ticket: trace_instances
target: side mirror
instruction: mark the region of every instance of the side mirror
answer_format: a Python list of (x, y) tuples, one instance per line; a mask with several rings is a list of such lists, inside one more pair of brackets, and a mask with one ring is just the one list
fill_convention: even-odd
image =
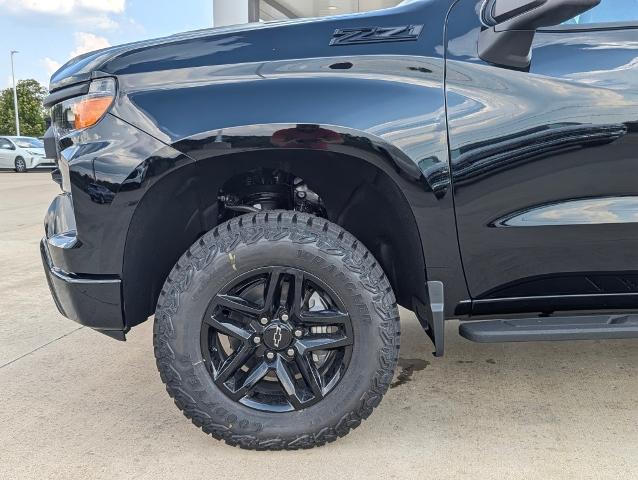
[(525, 70), (530, 67), (531, 60), (531, 49), (536, 30), (543, 27), (558, 25), (597, 6), (601, 0), (485, 0), (481, 13), (481, 19), (485, 27), (480, 34), (478, 47), (479, 51), (479, 57), (485, 61), (501, 66)]

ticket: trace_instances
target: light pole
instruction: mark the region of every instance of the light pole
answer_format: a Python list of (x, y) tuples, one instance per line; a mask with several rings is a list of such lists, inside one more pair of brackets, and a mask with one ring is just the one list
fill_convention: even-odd
[(15, 117), (16, 129), (16, 135), (20, 137), (20, 125), (19, 121), (18, 102), (17, 91), (15, 79), (14, 66), (14, 54), (19, 53), (18, 51), (12, 50), (11, 53), (11, 60), (12, 78), (13, 82), (14, 104)]

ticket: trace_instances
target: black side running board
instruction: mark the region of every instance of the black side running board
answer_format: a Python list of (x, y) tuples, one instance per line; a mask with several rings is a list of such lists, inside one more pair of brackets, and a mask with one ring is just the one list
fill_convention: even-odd
[(638, 314), (628, 315), (573, 317), (543, 317), (522, 319), (479, 321), (462, 323), (459, 328), (460, 335), (471, 341), (482, 343), (546, 341), (577, 340), (620, 339), (638, 338)]

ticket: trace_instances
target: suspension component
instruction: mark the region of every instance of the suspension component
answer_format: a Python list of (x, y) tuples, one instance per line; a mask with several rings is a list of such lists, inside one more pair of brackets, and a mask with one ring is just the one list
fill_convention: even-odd
[(246, 213), (258, 213), (264, 211), (280, 209), (309, 213), (325, 218), (327, 217), (326, 211), (322, 201), (318, 194), (309, 189), (303, 179), (278, 170), (257, 169), (232, 178), (223, 186), (218, 195), (220, 206), (219, 210), (220, 222), (227, 220), (235, 216)]

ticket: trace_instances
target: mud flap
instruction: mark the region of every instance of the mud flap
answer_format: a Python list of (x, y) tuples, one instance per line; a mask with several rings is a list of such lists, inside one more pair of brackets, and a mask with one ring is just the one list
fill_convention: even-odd
[(441, 357), (444, 353), (445, 320), (444, 303), (444, 286), (442, 282), (438, 281), (427, 281), (428, 303), (426, 306), (421, 302), (417, 302), (415, 308), (415, 312), (426, 333), (433, 342), (435, 350), (432, 354), (436, 357)]
[(430, 328), (427, 332), (433, 342), (435, 347), (434, 356), (439, 357), (443, 356), (444, 352), (445, 321), (444, 304), (444, 286), (442, 282), (438, 281), (427, 281), (428, 288), (429, 302), (431, 313), (431, 323)]

